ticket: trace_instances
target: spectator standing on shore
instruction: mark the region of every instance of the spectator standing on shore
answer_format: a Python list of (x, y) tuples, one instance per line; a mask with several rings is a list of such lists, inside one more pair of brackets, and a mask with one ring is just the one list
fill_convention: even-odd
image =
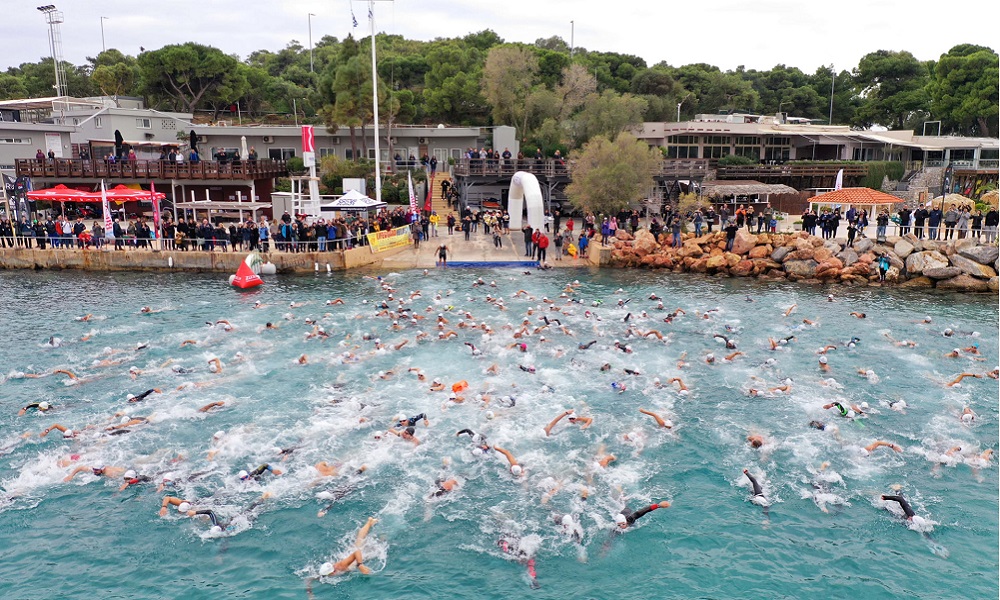
[(958, 212), (955, 204), (952, 204), (948, 211), (944, 215), (945, 232), (943, 239), (946, 240), (954, 238), (955, 228), (958, 221)]
[(731, 251), (733, 247), (736, 235), (740, 227), (736, 222), (729, 222), (724, 229), (726, 236), (726, 251)]
[(970, 211), (968, 207), (963, 207), (959, 212), (956, 223), (956, 227), (958, 231), (958, 239), (963, 239), (967, 237), (969, 229)]
[(993, 243), (996, 239), (998, 230), (998, 226), (1000, 226), (1000, 213), (997, 208), (991, 208), (984, 217), (984, 230), (987, 243)]
[(545, 234), (539, 231), (539, 236), (537, 244), (538, 248), (538, 261), (540, 265), (544, 264), (546, 259), (547, 249), (550, 244), (550, 238)]
[(928, 215), (928, 239), (933, 240), (939, 240), (939, 228), (944, 215), (940, 207), (932, 207), (932, 209)]

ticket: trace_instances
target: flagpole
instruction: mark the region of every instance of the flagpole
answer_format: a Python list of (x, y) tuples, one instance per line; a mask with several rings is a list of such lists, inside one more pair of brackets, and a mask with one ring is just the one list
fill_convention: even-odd
[(375, 197), (378, 202), (381, 202), (382, 188), (380, 166), (379, 113), (377, 83), (376, 58), (375, 23), (374, 18), (374, 0), (369, 0), (369, 18), (371, 34), (371, 53), (374, 120), (375, 171)]

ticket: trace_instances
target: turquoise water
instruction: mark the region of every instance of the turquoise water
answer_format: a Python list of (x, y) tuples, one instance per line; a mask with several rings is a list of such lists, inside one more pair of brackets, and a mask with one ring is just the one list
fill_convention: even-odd
[[(0, 272), (0, 317), (6, 336), (0, 355), (0, 597), (11, 598), (69, 597), (134, 598), (302, 597), (323, 562), (347, 556), (367, 516), (379, 518), (362, 550), (372, 575), (351, 574), (313, 582), (316, 598), (456, 597), (461, 598), (802, 598), (997, 598), (999, 483), (996, 462), (977, 459), (982, 450), (998, 448), (997, 380), (967, 379), (952, 389), (943, 384), (962, 371), (983, 373), (998, 363), (998, 308), (996, 296), (951, 296), (878, 289), (823, 288), (635, 272), (480, 270), (386, 274), (396, 291), (423, 320), (393, 331), (390, 318), (373, 316), (387, 292), (360, 274), (270, 278), (262, 289), (237, 293), (218, 275)], [(222, 535), (173, 511), (157, 516), (163, 495), (148, 483), (117, 492), (119, 482), (80, 473), (70, 484), (61, 481), (75, 464), (131, 467), (158, 480), (167, 472), (183, 482), (171, 492), (231, 522)], [(527, 471), (514, 479), (501, 456), (474, 457), (470, 438), (454, 434), (467, 426), (514, 453)], [(624, 498), (632, 509), (665, 498), (673, 506), (647, 515), (624, 535), (608, 535)], [(417, 425), (418, 446), (392, 436), (375, 440), (398, 413), (427, 413), (431, 426)], [(527, 353), (506, 348), (522, 318), (539, 327), (541, 314), (560, 319), (575, 338), (554, 327), (526, 338)], [(525, 567), (496, 548), (499, 537), (515, 540), (536, 559), (538, 589), (531, 589)], [(907, 527), (897, 508), (878, 499), (898, 487), (929, 526), (922, 531)], [(471, 383), (465, 404), (451, 405), (427, 387), (434, 377)], [(821, 405), (834, 401), (869, 404), (868, 418), (846, 421)], [(151, 420), (118, 437), (100, 434), (122, 411)], [(541, 428), (568, 407), (595, 419), (587, 430), (562, 420), (547, 438)], [(243, 484), (235, 474), (268, 461), (286, 474)], [(727, 353), (715, 334), (728, 335), (747, 356), (709, 366), (703, 357)], [(744, 467), (760, 479), (770, 505), (767, 510), (752, 503)], [(456, 327), (465, 309), (497, 331), (493, 336)], [(515, 407), (493, 406), (493, 420), (474, 393), (516, 397)], [(661, 331), (666, 340), (626, 338), (625, 314), (634, 326)], [(83, 432), (74, 440), (36, 434), (55, 422)], [(15, 415), (20, 407), (45, 398), (56, 406), (49, 414)], [(456, 491), (429, 502), (439, 476), (459, 479)], [(323, 480), (311, 466), (320, 461), (343, 463), (340, 476)], [(438, 342), (434, 321), (441, 311), (459, 336)], [(749, 397), (748, 388), (773, 388), (790, 376), (791, 393)], [(650, 293), (686, 313), (666, 324)], [(653, 377), (681, 377), (691, 393), (655, 387)], [(579, 545), (555, 521), (569, 512), (583, 535)], [(564, 305), (559, 293), (575, 278), (583, 304)], [(883, 448), (866, 457), (860, 448), (878, 439), (899, 444), (902, 454)], [(569, 313), (525, 312), (545, 296)], [(978, 343), (984, 361), (942, 355)], [(330, 339), (306, 339), (308, 318), (319, 319)], [(659, 412), (676, 426), (659, 431), (639, 407)], [(410, 340), (400, 351), (374, 352), (366, 332), (388, 345)], [(830, 373), (819, 372), (816, 350), (830, 343)], [(133, 406), (125, 396), (155, 387), (164, 390)], [(618, 457), (606, 470), (594, 465), (603, 448)], [(750, 449), (744, 438), (754, 432), (767, 438), (763, 450)], [(773, 353), (766, 339), (793, 336), (797, 339)], [(317, 517), (333, 490), (343, 493), (324, 517)], [(505, 312), (483, 301), (487, 294), (505, 298)], [(836, 432), (809, 428), (814, 418), (838, 426)], [(200, 414), (198, 406), (224, 400), (223, 409)], [(966, 405), (979, 415), (970, 425), (959, 420)], [(627, 355), (610, 347), (617, 338), (635, 350)], [(344, 365), (339, 356), (350, 349), (362, 360)], [(221, 375), (207, 369), (215, 356), (225, 365)], [(897, 348), (883, 334), (918, 345)], [(205, 323), (228, 319), (232, 332)], [(431, 332), (431, 339), (415, 343), (416, 330)], [(409, 367), (422, 368), (428, 381), (419, 382)], [(80, 381), (49, 372), (68, 368)], [(45, 346), (51, 335), (63, 340), (58, 348)], [(618, 395), (610, 383), (624, 382), (628, 390)], [(477, 276), (497, 286), (472, 287)], [(327, 306), (325, 300), (341, 297), (347, 305)], [(889, 406), (902, 398), (908, 406), (901, 412)], [(277, 449), (295, 448), (283, 462)], [(513, 297), (522, 288), (536, 299)], [(162, 311), (140, 315), (142, 305)]]

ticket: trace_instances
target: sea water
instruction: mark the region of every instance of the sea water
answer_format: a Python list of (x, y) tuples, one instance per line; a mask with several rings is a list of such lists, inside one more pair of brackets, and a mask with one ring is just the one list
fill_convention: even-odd
[[(944, 295), (912, 290), (824, 287), (626, 271), (466, 269), (275, 277), (253, 292), (234, 291), (220, 275), (0, 272), (0, 382), (0, 598), (304, 598), (308, 584), (317, 598), (901, 598), (997, 598), (998, 484), (996, 461), (977, 458), (998, 445), (997, 380), (966, 378), (959, 387), (946, 386), (959, 372), (986, 373), (998, 363), (998, 308), (996, 295)], [(361, 549), (370, 574), (316, 579), (321, 563), (349, 555), (358, 529), (370, 515), (379, 519)], [(214, 510), (229, 526), (220, 534), (174, 510), (156, 515), (166, 493)], [(75, 465), (129, 467), (155, 480), (118, 492), (120, 482), (83, 473), (67, 484), (62, 480)], [(513, 452), (526, 471), (516, 479), (496, 452), (476, 457), (464, 427)], [(384, 433), (396, 415), (424, 412), (431, 425), (417, 424), (418, 445)], [(673, 505), (644, 517), (622, 535), (612, 535), (614, 514), (661, 500)], [(376, 315), (389, 295), (374, 276), (382, 275), (419, 321)], [(903, 520), (897, 506), (879, 498), (898, 489), (928, 525), (919, 529)], [(431, 379), (470, 383), (461, 405), (428, 390)], [(542, 428), (566, 408), (595, 420), (586, 430), (563, 419), (547, 437)], [(833, 401), (870, 407), (865, 417), (848, 420), (821, 406)], [(236, 473), (264, 462), (285, 473), (242, 483)], [(117, 437), (102, 432), (123, 414), (150, 419)], [(744, 467), (762, 481), (768, 506), (753, 504)], [(524, 318), (531, 332), (545, 323), (552, 326), (522, 338), (528, 351), (508, 347)], [(74, 440), (37, 434), (55, 422), (81, 432)], [(867, 457), (861, 448), (880, 438), (902, 446), (902, 454), (882, 447)], [(439, 342), (435, 322), (440, 312), (458, 336)], [(458, 489), (433, 500), (437, 479), (457, 478)], [(341, 465), (338, 477), (322, 478), (312, 466), (321, 461)], [(19, 407), (43, 399), (55, 409), (16, 416)], [(466, 311), (496, 333), (458, 327)], [(637, 409), (656, 411), (675, 426), (663, 431)], [(744, 355), (722, 362), (729, 352), (716, 334), (732, 339)], [(125, 396), (152, 388), (163, 390), (135, 405)], [(534, 557), (538, 588), (532, 588), (523, 557)], [(181, 482), (160, 494), (155, 487), (164, 474)], [(827, 345), (830, 372), (820, 371), (817, 351)], [(556, 522), (570, 513), (578, 540)], [(980, 355), (943, 356), (977, 343)], [(748, 447), (749, 434), (765, 436), (762, 450)], [(523, 556), (501, 551), (499, 539), (508, 540)], [(605, 469), (594, 463), (609, 452), (617, 458)], [(628, 327), (665, 336), (628, 337)], [(959, 418), (966, 406), (979, 416), (969, 424)], [(205, 414), (197, 409), (216, 400), (226, 404)], [(768, 392), (790, 377), (791, 392)], [(772, 352), (769, 340), (795, 337)], [(813, 419), (833, 426), (823, 432), (808, 425)], [(208, 370), (213, 357), (224, 365), (221, 374)], [(330, 337), (306, 338), (319, 325)], [(689, 393), (666, 381), (680, 376)], [(505, 311), (484, 299), (502, 297)]]

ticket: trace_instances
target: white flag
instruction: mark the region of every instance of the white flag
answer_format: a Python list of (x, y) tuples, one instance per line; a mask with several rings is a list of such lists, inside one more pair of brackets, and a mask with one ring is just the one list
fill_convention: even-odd
[(840, 169), (837, 175), (834, 190), (839, 190), (843, 188), (843, 169)]
[(410, 172), (408, 170), (408, 188), (409, 200), (410, 208), (411, 212), (416, 213), (417, 209), (417, 205), (416, 198), (413, 186), (412, 179)]
[(109, 206), (109, 202), (106, 193), (105, 181), (102, 178), (101, 187), (102, 207), (104, 218), (105, 237), (114, 237), (112, 215)]

